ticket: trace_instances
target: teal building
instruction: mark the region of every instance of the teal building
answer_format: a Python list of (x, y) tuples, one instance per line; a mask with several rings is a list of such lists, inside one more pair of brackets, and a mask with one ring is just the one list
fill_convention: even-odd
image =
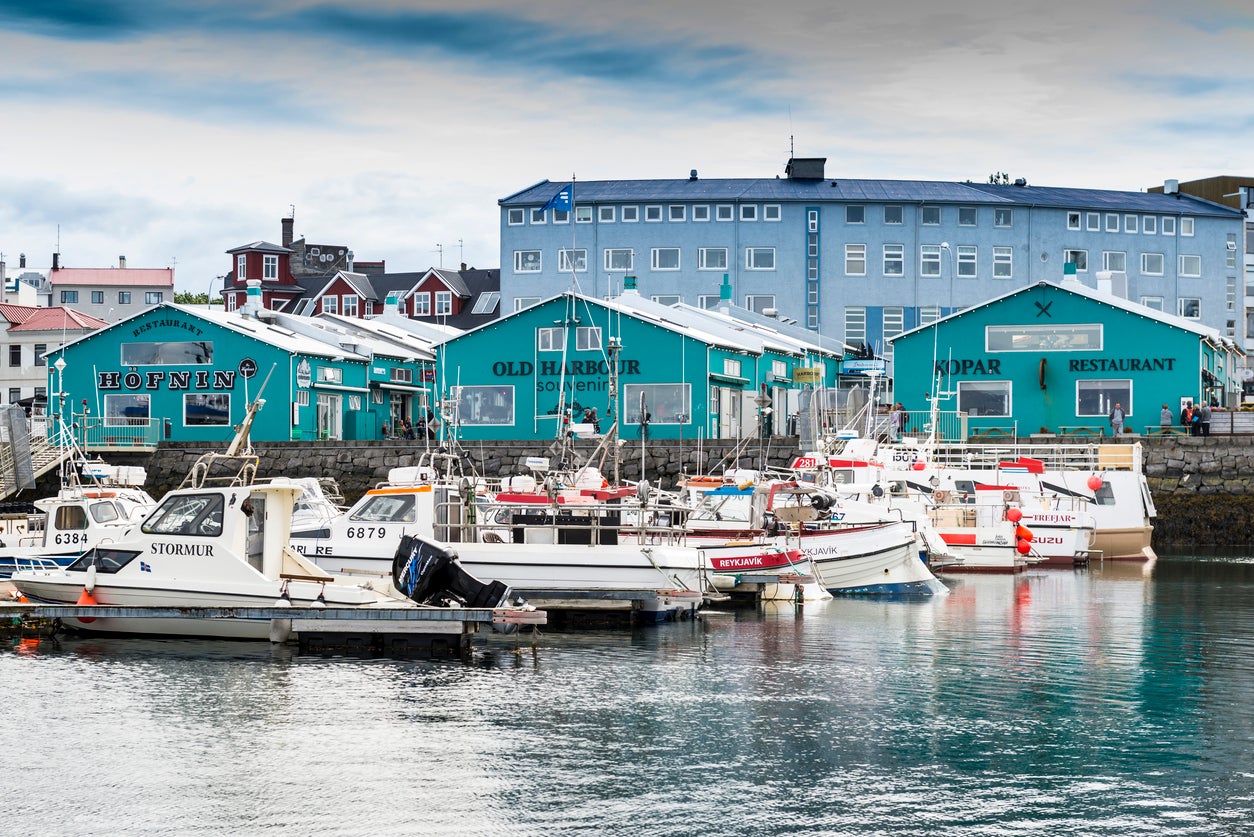
[(570, 432), (587, 432), (585, 413), (594, 409), (602, 434), (617, 420), (621, 439), (743, 438), (759, 432), (785, 432), (786, 417), (795, 411), (804, 390), (834, 385), (844, 344), (825, 343), (811, 332), (769, 319), (738, 318), (729, 303), (722, 311), (667, 305), (639, 296), (628, 281), (627, 292), (609, 301), (569, 292), (542, 301), (439, 344), (441, 391), (448, 394), (442, 417), (457, 423), (462, 441), (502, 439), (551, 440)]
[(1158, 427), (1164, 403), (1177, 417), (1184, 402), (1212, 401), (1226, 407), (1236, 406), (1240, 391), (1241, 351), (1235, 341), (1191, 319), (1170, 315), (1069, 280), (1058, 284), (1041, 281), (904, 333), (894, 340), (894, 398), (915, 415), (928, 411), (930, 399), (937, 399), (940, 412), (965, 414), (968, 435), (1110, 434), (1109, 414), (1117, 402), (1126, 411), (1125, 431), (1146, 432)]
[(261, 394), (267, 403), (257, 416), (250, 437), (255, 441), (378, 439), (402, 417), (414, 419), (434, 400), (433, 353), (399, 329), (393, 338), (337, 326), (333, 321), (282, 315), (252, 305), (231, 313), (165, 302), (49, 352), (49, 412), (64, 415), (77, 426), (80, 441), (91, 448), (156, 445), (157, 440), (223, 442), (231, 439), (251, 400)]

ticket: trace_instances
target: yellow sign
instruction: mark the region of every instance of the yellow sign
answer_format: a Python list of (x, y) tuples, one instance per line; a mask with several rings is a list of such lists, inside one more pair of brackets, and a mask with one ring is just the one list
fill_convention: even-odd
[(792, 378), (795, 383), (819, 383), (821, 380), (821, 369), (817, 367), (798, 367), (793, 370)]

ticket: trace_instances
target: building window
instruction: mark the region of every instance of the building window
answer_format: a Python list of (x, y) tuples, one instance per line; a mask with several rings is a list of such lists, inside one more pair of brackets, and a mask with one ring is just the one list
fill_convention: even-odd
[(1086, 215), (1086, 227), (1087, 231), (1100, 231), (1101, 227), (1101, 222), (1100, 213), (1094, 212), (1088, 212)]
[(127, 305), (131, 304), (131, 292), (127, 291), (120, 291), (118, 294), (118, 303), (121, 305)]
[(1199, 298), (1193, 298), (1183, 297), (1178, 300), (1178, 315), (1185, 318), (1194, 319), (1200, 319), (1201, 315), (1200, 310), (1201, 306)]
[(1078, 273), (1088, 272), (1087, 259), (1087, 250), (1064, 250), (1064, 264), (1074, 264)]
[(898, 225), (903, 223), (904, 217), (903, 207), (900, 205), (885, 205), (883, 209), (884, 211), (884, 223), (890, 225)]
[(237, 258), (237, 262), (236, 277), (237, 281), (242, 282), (247, 279), (246, 270), (246, 255), (240, 254)]
[(151, 396), (147, 394), (118, 394), (104, 396), (104, 425), (110, 427), (119, 427), (145, 423), (150, 417), (150, 408)]
[(645, 215), (644, 217), (646, 222), (655, 223), (663, 221), (663, 207), (660, 205), (649, 205), (645, 207)]
[(865, 207), (861, 205), (848, 205), (846, 208), (846, 224), (861, 224), (865, 223)]
[(1147, 215), (1142, 217), (1142, 230), (1143, 234), (1157, 234), (1157, 217), (1155, 216)]
[(616, 214), (614, 206), (602, 206), (598, 208), (598, 219), (600, 223), (614, 223)]
[(1107, 213), (1105, 216), (1105, 231), (1114, 233), (1119, 231), (1119, 216), (1115, 213)]
[(368, 318), (375, 316), (375, 304), (373, 300), (367, 300), (365, 306), (365, 316)]
[(781, 220), (782, 216), (780, 204), (768, 204), (763, 206), (763, 220), (770, 222), (777, 222)]
[(745, 251), (745, 266), (747, 270), (775, 270), (775, 247), (748, 247)]
[(993, 275), (995, 279), (1008, 279), (1013, 278), (1013, 248), (1008, 246), (993, 246)]
[(698, 295), (697, 300), (698, 307), (703, 310), (715, 310), (720, 307), (721, 297), (718, 295)]
[(1179, 233), (1181, 236), (1190, 237), (1194, 235), (1194, 219), (1191, 217), (1181, 217), (1179, 223)]
[(757, 214), (757, 206), (753, 204), (745, 204), (740, 206), (740, 221), (758, 221)]
[(563, 351), (565, 347), (565, 329), (561, 328), (540, 328), (536, 330), (537, 340), (537, 351)]
[(1201, 276), (1201, 259), (1200, 255), (1182, 255), (1178, 255), (1178, 271), (1180, 276), (1194, 278)]
[(487, 425), (512, 426), (515, 421), (514, 387), (495, 384), (490, 386), (466, 386), (453, 388), (453, 397), (457, 405), (457, 414), (460, 424), (464, 426), (483, 426)]
[(1138, 226), (1139, 216), (1132, 214), (1128, 214), (1124, 216), (1124, 233), (1138, 233)]
[(1164, 235), (1175, 235), (1176, 227), (1176, 219), (1173, 217), (1162, 217), (1161, 232)]
[(675, 222), (682, 222), (686, 221), (686, 205), (668, 205), (668, 221)]
[(1141, 266), (1140, 270), (1141, 274), (1155, 276), (1162, 276), (1164, 272), (1164, 255), (1160, 253), (1141, 253)]
[(680, 252), (679, 248), (653, 248), (651, 251), (651, 269), (655, 271), (672, 271), (680, 269)]
[(1117, 402), (1126, 410), (1126, 417), (1130, 418), (1132, 414), (1132, 385), (1129, 379), (1093, 379), (1076, 381), (1076, 415), (1082, 417), (1107, 417)]
[(716, 205), (716, 220), (720, 222), (729, 222), (734, 220), (734, 209), (732, 205)]
[(47, 360), (45, 356), (47, 352), (47, 344), (34, 344), (34, 365), (38, 367), (47, 366)]
[(537, 250), (520, 250), (514, 252), (514, 273), (538, 273), (541, 269), (541, 251)]
[(775, 308), (775, 295), (746, 295), (745, 300), (745, 308), (760, 314), (764, 314), (767, 309)]
[(541, 301), (541, 297), (516, 297), (512, 302), (512, 311), (517, 312), (536, 305)]
[(1101, 324), (1053, 324), (1047, 325), (985, 325), (985, 352), (1101, 351), (1103, 347), (1103, 328)]
[(919, 325), (925, 325), (936, 321), (940, 318), (941, 310), (939, 306), (922, 306), (919, 310)]
[(448, 316), (452, 314), (452, 293), (449, 291), (437, 291), (435, 294), (435, 310), (434, 312), (436, 316)]
[(742, 370), (741, 360), (730, 358), (723, 358), (723, 374), (732, 377), (740, 377)]
[(845, 273), (849, 276), (864, 276), (866, 273), (866, 244), (845, 244)]
[(633, 251), (630, 249), (606, 249), (604, 252), (604, 269), (607, 271), (630, 271), (634, 269), (633, 261)]
[(1081, 230), (1081, 213), (1077, 211), (1068, 211), (1066, 214), (1066, 226), (1069, 231), (1077, 231)]
[(904, 245), (898, 244), (885, 244), (883, 247), (883, 274), (886, 276), (900, 276), (904, 275)]
[(651, 300), (662, 305), (670, 306), (672, 307), (681, 303), (683, 298), (679, 295), (651, 295)]
[(20, 388), (9, 388), (8, 393), (8, 404), (15, 404), (21, 399), (21, 392)]
[(941, 211), (940, 207), (934, 206), (923, 206), (921, 209), (921, 225), (939, 225), (941, 222)]
[[(390, 381), (400, 383), (411, 383), (413, 376), (412, 370), (408, 368), (394, 367), (390, 371)], [(381, 400), (375, 403), (383, 403)]]
[(1115, 272), (1126, 272), (1126, 252), (1120, 251), (1103, 251), (1102, 258), (1103, 270)]
[(561, 249), (558, 252), (559, 271), (564, 272), (586, 272), (587, 268), (587, 249), (575, 249), (573, 250)]
[(569, 211), (566, 210), (552, 209), (553, 224), (569, 224)]
[(890, 306), (883, 309), (883, 334), (885, 346), (884, 354), (888, 357), (892, 357), (893, 347), (890, 340), (904, 331), (904, 308), (897, 306)]
[(11, 344), (9, 347), (9, 363), (10, 367), (20, 367), (22, 364), (22, 355), (21, 346), (18, 344)]
[(263, 280), (277, 280), (278, 276), (278, 255), (265, 255), (263, 258)]
[(1150, 309), (1160, 312), (1164, 310), (1164, 300), (1162, 296), (1140, 296), (1140, 304)]
[(1007, 417), (1011, 416), (1012, 386), (1010, 381), (958, 381), (957, 386), (958, 399), (957, 410), (966, 413), (971, 417)]
[(323, 314), (338, 314), (338, 297), (334, 296), (324, 296), (321, 301), (321, 309)]
[(224, 295), (224, 305), (226, 311), (233, 311), (237, 310), (237, 294), (231, 294), (229, 295)]
[(576, 351), (598, 351), (602, 349), (601, 330), (599, 327), (576, 327)]
[(694, 205), (692, 208), (692, 220), (695, 222), (706, 222), (710, 221), (710, 207), (707, 205)]
[(524, 214), (524, 210), (521, 208), (511, 208), (507, 210), (507, 223), (511, 226), (523, 224), (525, 219)]
[(859, 306), (847, 306), (844, 311), (844, 342), (854, 344), (859, 344), (866, 341), (866, 308)]
[(621, 208), (621, 220), (625, 223), (634, 223), (639, 221), (639, 208), (636, 206), (625, 206)]
[(197, 426), (225, 426), (230, 424), (230, 393), (184, 393), (183, 398), (183, 424), (188, 427)]
[(1237, 245), (1236, 234), (1228, 232), (1226, 244), (1226, 267), (1230, 269), (1235, 269), (1237, 265), (1236, 255), (1237, 251)]
[(925, 277), (939, 277), (941, 274), (941, 249), (939, 245), (921, 245), (920, 250), (920, 254), (919, 275)]
[(960, 278), (975, 278), (977, 275), (977, 247), (972, 245), (960, 245), (956, 247), (957, 263), (957, 276)]
[(145, 303), (148, 305), (156, 305), (162, 303), (163, 299), (163, 292), (153, 291), (145, 292)]
[(974, 207), (958, 207), (958, 222), (960, 226), (976, 226), (977, 222), (977, 209)]
[(591, 206), (576, 206), (575, 211), (576, 223), (591, 223), (593, 219), (592, 208)]
[(428, 292), (418, 292), (412, 295), (414, 302), (414, 312), (416, 317), (426, 317), (431, 315), (431, 294)]
[(726, 270), (728, 266), (728, 248), (700, 248), (698, 252), (699, 254), (699, 261), (698, 268), (701, 270)]
[(60, 300), (61, 304), (78, 304), (78, 291), (72, 291), (62, 290), (60, 293)]
[(691, 420), (690, 385), (685, 383), (660, 383), (656, 384), (625, 384), (623, 388), (623, 414), (625, 424), (640, 424), (640, 408), (642, 400), (653, 424), (688, 424)]
[(343, 315), (349, 317), (355, 317), (358, 315), (359, 303), (359, 298), (354, 295), (346, 295), (342, 298), (343, 302)]
[(542, 225), (546, 223), (546, 218), (545, 211), (540, 208), (530, 208), (530, 223), (533, 225)]
[(994, 208), (994, 227), (1013, 227), (1013, 210), (1008, 208)]

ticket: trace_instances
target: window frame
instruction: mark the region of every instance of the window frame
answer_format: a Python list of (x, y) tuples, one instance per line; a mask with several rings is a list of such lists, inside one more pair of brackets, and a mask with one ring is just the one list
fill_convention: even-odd
[[(698, 249), (698, 270), (716, 270), (725, 271), (729, 269), (729, 248), (725, 247), (702, 247)], [(708, 256), (714, 253), (721, 253), (722, 257), (721, 264), (717, 265), (710, 264)]]
[[(681, 270), (681, 248), (677, 247), (657, 247), (650, 250), (650, 270), (656, 272), (671, 272)], [(673, 252), (674, 258), (674, 262), (673, 266), (663, 266), (661, 256), (665, 253), (669, 254)]]
[[(776, 271), (776, 247), (752, 246), (746, 246), (745, 251), (745, 270), (750, 271)], [(758, 256), (769, 255), (770, 266), (759, 266), (756, 264)]]
[[(514, 250), (514, 259), (513, 272), (516, 274), (537, 274), (542, 272), (543, 259), (542, 258), (542, 251), (537, 249)], [(534, 268), (527, 267), (527, 257), (534, 254)]]

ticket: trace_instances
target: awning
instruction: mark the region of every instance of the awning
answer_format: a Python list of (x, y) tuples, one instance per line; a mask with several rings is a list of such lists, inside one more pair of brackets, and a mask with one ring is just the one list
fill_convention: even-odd
[(743, 386), (750, 384), (749, 379), (741, 377), (712, 372), (708, 374), (709, 380)]
[(425, 391), (423, 387), (382, 382), (375, 382), (374, 386), (382, 389), (395, 390), (407, 392), (412, 392), (416, 393)]
[(358, 393), (369, 393), (369, 388), (343, 385), (324, 382), (316, 382), (312, 384), (312, 388), (316, 389), (340, 391)]

